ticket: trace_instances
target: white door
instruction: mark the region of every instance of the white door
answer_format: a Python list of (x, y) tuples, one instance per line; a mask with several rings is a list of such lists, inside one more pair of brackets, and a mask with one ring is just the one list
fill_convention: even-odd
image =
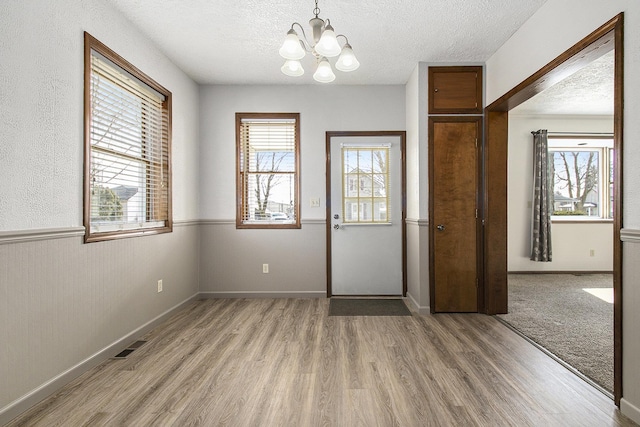
[(331, 294), (336, 295), (403, 295), (403, 259), (402, 158), (401, 154), (403, 138), (400, 134), (366, 136), (359, 132), (334, 134), (328, 133), (330, 154), (330, 186), (331, 196), (328, 223), (330, 227)]

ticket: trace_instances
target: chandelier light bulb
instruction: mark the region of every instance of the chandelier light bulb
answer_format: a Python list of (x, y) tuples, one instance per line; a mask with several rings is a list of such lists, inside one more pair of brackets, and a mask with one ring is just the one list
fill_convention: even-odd
[(320, 55), (326, 57), (334, 57), (340, 55), (341, 49), (332, 26), (329, 24), (327, 24), (323, 31), (319, 41), (315, 47), (316, 52)]
[(280, 47), (279, 54), (284, 58), (290, 60), (300, 60), (305, 56), (305, 52), (301, 45), (300, 39), (293, 28), (289, 30), (281, 48)]
[(323, 57), (319, 62), (317, 69), (313, 75), (313, 79), (321, 83), (329, 83), (335, 80), (336, 77), (327, 59)]
[(287, 60), (281, 68), (281, 71), (286, 75), (295, 77), (304, 75), (304, 70), (299, 60)]
[(347, 43), (343, 48), (339, 58), (336, 64), (336, 68), (341, 71), (345, 72), (349, 72), (358, 69), (360, 64), (353, 52), (351, 46)]

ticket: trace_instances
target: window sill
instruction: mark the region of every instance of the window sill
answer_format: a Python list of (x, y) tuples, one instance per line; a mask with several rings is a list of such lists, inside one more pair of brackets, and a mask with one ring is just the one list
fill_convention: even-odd
[(300, 229), (301, 227), (300, 223), (293, 222), (275, 221), (255, 221), (257, 222), (252, 222), (236, 223), (236, 228), (239, 229)]
[(613, 223), (613, 219), (601, 218), (592, 218), (594, 219), (575, 217), (557, 217), (551, 216), (551, 223), (566, 224), (588, 224)]

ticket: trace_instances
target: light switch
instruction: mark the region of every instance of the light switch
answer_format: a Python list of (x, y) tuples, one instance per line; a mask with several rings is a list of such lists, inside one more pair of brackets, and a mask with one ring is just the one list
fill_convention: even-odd
[(313, 207), (320, 207), (320, 198), (311, 198), (310, 201), (310, 206)]

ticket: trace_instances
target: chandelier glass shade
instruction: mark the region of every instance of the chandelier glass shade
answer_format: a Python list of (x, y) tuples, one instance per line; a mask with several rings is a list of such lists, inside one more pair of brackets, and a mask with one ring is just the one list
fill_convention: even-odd
[[(334, 81), (336, 77), (327, 58), (339, 56), (335, 66), (339, 71), (348, 72), (356, 70), (360, 65), (346, 36), (339, 34), (337, 36), (328, 18), (326, 21), (318, 17), (320, 11), (318, 7), (318, 0), (315, 0), (314, 18), (309, 21), (313, 33), (312, 42), (308, 40), (303, 27), (295, 21), (286, 36), (279, 53), (286, 61), (280, 70), (286, 75), (296, 77), (304, 74), (304, 70), (300, 60), (304, 58), (307, 52), (313, 55), (316, 59), (317, 67), (312, 77), (318, 82), (327, 83)], [(301, 38), (294, 28), (297, 24), (303, 36)], [(339, 37), (344, 38), (344, 45), (340, 47)]]

